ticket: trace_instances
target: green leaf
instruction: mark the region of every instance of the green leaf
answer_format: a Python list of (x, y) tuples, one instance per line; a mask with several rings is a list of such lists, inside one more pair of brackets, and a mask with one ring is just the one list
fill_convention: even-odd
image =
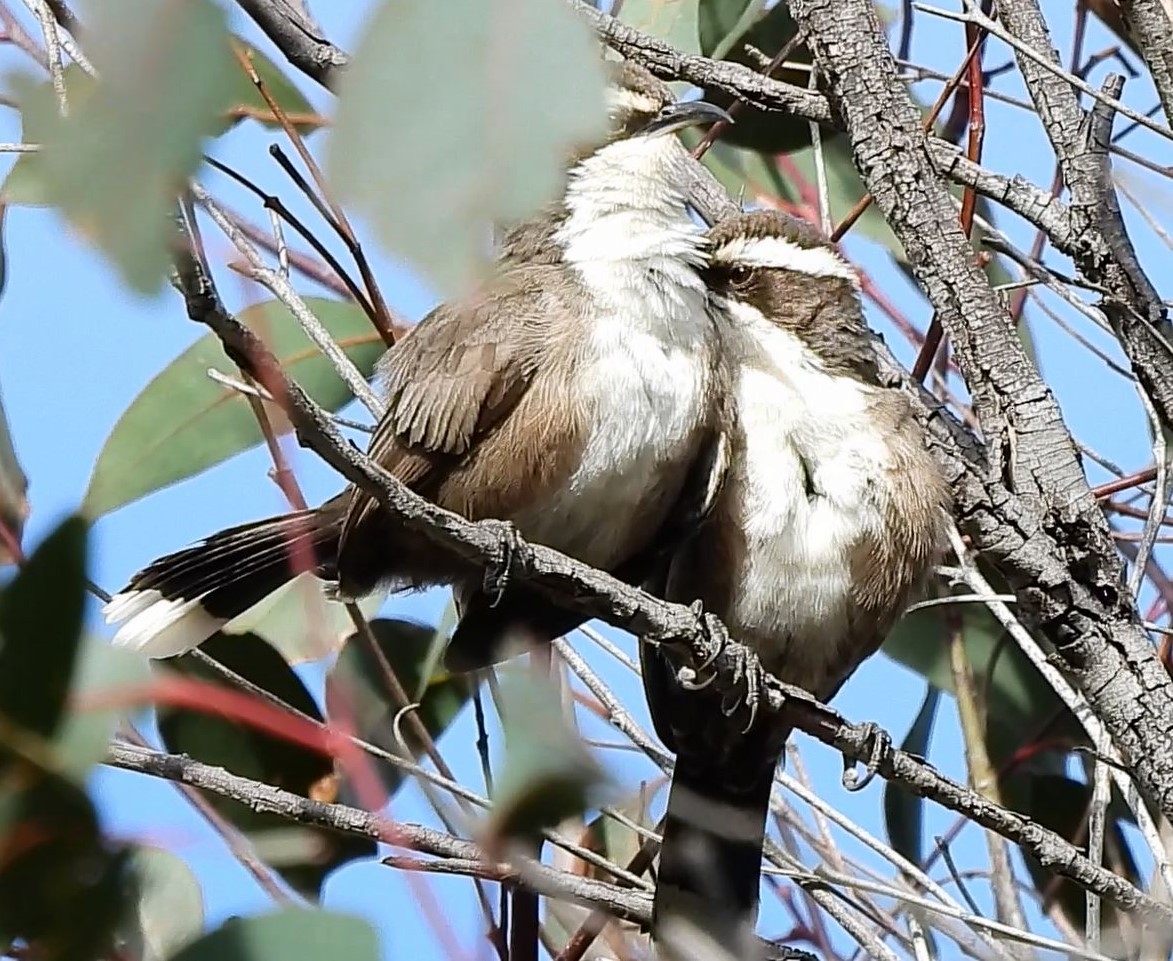
[[(337, 801), (341, 787), (331, 760), (287, 741), (203, 712), (160, 707), (157, 714), (160, 733), (168, 751), (190, 755), (205, 763), (323, 802)], [(310, 692), (277, 651), (261, 639), (252, 634), (229, 635), (218, 633), (200, 646), (202, 652), (303, 713), (321, 721), (322, 715)], [(343, 863), (375, 854), (375, 841), (307, 827), (315, 843), (304, 847), (308, 860), (283, 865), (280, 872), (288, 883), (309, 899), (317, 899), (327, 875)], [(257, 812), (242, 804), (223, 798), (210, 798), (217, 810), (245, 833), (268, 832), (286, 827), (289, 822), (276, 814)], [(223, 685), (220, 675), (189, 654), (168, 660), (160, 672), (170, 670)]]
[(184, 861), (166, 850), (150, 847), (140, 847), (134, 852), (132, 864), (138, 880), (139, 897), (136, 907), (136, 919), (141, 942), (141, 961), (163, 961), (199, 937), (203, 930), (204, 906), (201, 888), (194, 874)]
[(166, 280), (175, 230), (170, 218), (178, 191), (201, 163), (203, 139), (219, 130), (222, 114), (231, 102), (233, 71), (239, 71), (228, 50), (225, 12), (210, 0), (119, 0), (97, 6), (86, 44), (101, 80), (86, 100), (71, 105), (67, 120), (58, 116), (56, 103), (24, 103), (24, 113), (40, 108), (46, 131), (45, 148), (40, 158), (49, 196), (109, 259), (133, 288), (147, 294), (156, 293)]
[[(377, 619), (369, 622), (378, 647), (405, 692), (409, 703), (420, 704), (414, 712), (432, 738), (438, 738), (467, 702), (470, 694), (468, 682), (464, 678), (445, 675), (425, 675), (433, 649), (443, 644), (444, 636), (430, 626), (398, 619)], [(394, 724), (402, 706), (391, 695), (383, 668), (362, 635), (351, 634), (330, 673), (327, 688), (327, 716), (336, 717), (339, 705), (352, 717), (359, 736), (395, 754), (401, 753), (396, 728), (414, 757), (420, 757), (424, 748), (409, 722)], [(402, 781), (402, 772), (388, 764), (379, 764), (378, 768), (389, 793), (395, 793)]]
[(447, 290), (468, 284), (486, 261), (491, 224), (516, 220), (536, 211), (558, 191), (569, 147), (604, 136), (603, 71), (593, 34), (566, 4), (539, 0), (384, 0), (365, 28), (351, 64), (342, 79), (335, 129), (328, 145), (328, 168), (337, 192), (369, 213), (382, 240)]
[(53, 736), (61, 722), (75, 669), (83, 615), (86, 571), (87, 525), (83, 517), (71, 516), (46, 538), (0, 596), (0, 713), (8, 722), (46, 738)]
[[(353, 632), (353, 624), (344, 604), (326, 597), (321, 581), (309, 572), (299, 575), (253, 607), (224, 626), (221, 632), (231, 635), (253, 633), (264, 639), (278, 651), (290, 665), (313, 661), (335, 654)], [(376, 614), (386, 597), (386, 592), (377, 592), (359, 600), (358, 605), (368, 619)]]
[(496, 783), (488, 833), (491, 838), (530, 837), (542, 829), (585, 810), (605, 780), (605, 773), (563, 715), (561, 704), (551, 687), (515, 672), (502, 684), (499, 711), (502, 718), (506, 746), (505, 763)]
[[(760, 0), (701, 0), (699, 12), (699, 36), (701, 53), (739, 63), (759, 72), (764, 69), (760, 59), (749, 51), (750, 47), (768, 57), (773, 57), (796, 35), (797, 27), (785, 2), (779, 2), (762, 14)], [(734, 145), (769, 154), (788, 153), (810, 146), (809, 122), (777, 111), (767, 111), (744, 105), (738, 111), (735, 123), (722, 133), (722, 140)], [(809, 73), (799, 70), (776, 69), (771, 75), (773, 79), (804, 87), (809, 83)], [(736, 98), (715, 88), (705, 88), (705, 98), (728, 109)], [(810, 64), (810, 50), (802, 44), (788, 55), (787, 61)], [(824, 143), (839, 137), (835, 131), (823, 128)], [(755, 9), (761, 14), (753, 20)]]
[[(886, 782), (884, 790), (885, 818), (888, 836), (895, 850), (915, 864), (919, 864), (923, 858), (923, 798), (906, 790), (894, 782)], [(903, 751), (926, 758), (940, 700), (940, 689), (929, 685), (923, 703), (909, 731), (901, 745)]]
[[(987, 745), (994, 767), (1001, 768), (1021, 749), (1040, 737), (1070, 739), (1075, 744), (1085, 739), (1081, 727), (1015, 643), (1004, 635), (1001, 627), (984, 606), (974, 603), (959, 604), (966, 651), (976, 679), (985, 694), (988, 718)], [(925, 677), (928, 682), (942, 691), (953, 691), (947, 644), (940, 608), (926, 608), (906, 616), (890, 634), (882, 649), (886, 654)], [(1031, 768), (1062, 774), (1063, 756), (1053, 751), (1036, 754), (1029, 762)], [(990, 672), (991, 660), (996, 657), (992, 676)]]
[(698, 19), (698, 0), (624, 0), (620, 13), (620, 19), (636, 28), (659, 38), (686, 54), (697, 54), (701, 52)]
[(288, 909), (260, 917), (231, 918), (215, 931), (190, 945), (174, 957), (173, 961), (301, 961), (322, 961), (331, 957), (348, 961), (380, 961), (378, 939), (370, 925), (361, 919), (319, 910)]
[[(102, 449), (89, 484), (83, 509), (95, 518), (164, 487), (197, 474), (261, 442), (262, 436), (248, 401), (233, 390), (207, 378), (209, 367), (231, 374), (237, 369), (224, 353), (217, 338), (208, 333), (153, 379), (123, 414)], [(264, 338), (287, 371), (322, 406), (332, 411), (342, 407), (352, 396), (325, 357), (313, 346), (285, 307), (274, 300), (241, 311), (240, 319)], [(309, 298), (305, 301), (364, 375), (369, 375), (384, 346), (358, 306), (332, 300)]]
[[(27, 498), (28, 480), (15, 453), (2, 401), (0, 397), (0, 522), (17, 545), (21, 543), (24, 521), (28, 514), (29, 507)], [(15, 561), (6, 545), (6, 539), (0, 539), (0, 566)]]
[[(102, 638), (87, 637), (81, 646), (71, 692), (71, 702), (98, 697), (106, 693), (147, 683), (151, 678), (150, 668), (146, 659), (130, 651), (112, 647)], [(72, 702), (54, 740), (63, 772), (81, 781), (105, 756), (108, 744), (126, 711), (113, 708), (82, 709)]]
[(0, 775), (0, 901), (0, 932), (36, 943), (31, 954), (56, 961), (87, 961), (111, 955), (117, 923), (126, 914), (131, 888), (127, 868), (129, 853), (101, 837), (94, 807), (81, 786), (50, 772), (38, 771), (18, 762), (6, 765)]
[[(233, 40), (248, 57), (266, 89), (287, 116), (293, 127), (303, 134), (308, 133), (321, 126), (317, 113), (305, 96), (283, 71), (266, 55), (235, 35)], [(226, 126), (232, 126), (241, 119), (250, 118), (269, 128), (282, 129), (256, 86), (240, 66), (234, 62), (234, 90)]]

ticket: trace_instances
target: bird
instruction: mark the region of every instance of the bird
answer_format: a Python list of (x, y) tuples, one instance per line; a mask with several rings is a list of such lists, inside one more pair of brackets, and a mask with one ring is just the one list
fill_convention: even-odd
[[(690, 216), (686, 184), (690, 157), (674, 135), (680, 128), (729, 118), (724, 111), (700, 100), (677, 102), (668, 86), (629, 60), (612, 68), (607, 97), (612, 133), (602, 144), (576, 148), (560, 201), (527, 223), (504, 231), (498, 271), (477, 290), (439, 306), (385, 353), (377, 366), (387, 406), (372, 435), (367, 454), (416, 493), (471, 520), (507, 521), (522, 536), (638, 582), (648, 562), (714, 491), (725, 447), (719, 410), (721, 366), (717, 323), (700, 270), (707, 264), (705, 228)], [(175, 656), (194, 647), (300, 572), (311, 568), (340, 598), (359, 598), (381, 587), (395, 591), (452, 585), (461, 617), (448, 649), (447, 667), (465, 672), (502, 658), (512, 645), (554, 639), (583, 620), (518, 586), (500, 592), (478, 567), (449, 555), (395, 521), (366, 493), (352, 486), (319, 507), (232, 527), (145, 566), (104, 607), (107, 622), (120, 624), (112, 642), (157, 657)]]
[[(669, 601), (699, 602), (757, 655), (763, 670), (826, 701), (882, 642), (938, 561), (945, 546), (950, 492), (903, 391), (880, 382), (874, 343), (863, 316), (855, 271), (813, 227), (780, 212), (754, 211), (725, 218), (710, 231), (710, 264), (704, 274), (717, 306), (725, 315), (732, 412), (727, 473), (710, 515), (669, 561), (663, 592)], [(777, 715), (759, 715), (749, 728), (726, 715), (719, 694), (680, 683), (671, 654), (641, 643), (642, 675), (656, 731), (676, 756), (665, 817), (652, 931), (670, 941), (669, 925), (683, 919), (746, 958), (757, 915), (760, 867), (771, 785), (790, 730)]]

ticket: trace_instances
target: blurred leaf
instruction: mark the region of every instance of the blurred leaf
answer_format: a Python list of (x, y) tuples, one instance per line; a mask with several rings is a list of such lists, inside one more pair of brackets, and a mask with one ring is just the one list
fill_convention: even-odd
[(489, 838), (527, 838), (544, 828), (585, 810), (605, 779), (604, 772), (562, 713), (561, 705), (551, 686), (518, 674), (511, 674), (502, 685), (499, 709), (502, 717), (506, 750), (503, 768), (496, 782), (488, 833)]
[[(0, 397), (0, 522), (18, 546), (22, 537), (24, 521), (28, 514), (29, 507), (27, 497), (28, 481), (15, 454), (2, 401)], [(5, 545), (4, 539), (0, 539), (0, 565), (11, 563), (15, 560)]]
[(347, 961), (381, 961), (376, 933), (367, 922), (357, 918), (320, 910), (287, 909), (260, 917), (231, 918), (215, 931), (187, 947), (174, 957), (173, 961), (301, 961), (320, 961), (337, 958)]
[(127, 283), (143, 293), (156, 293), (166, 280), (174, 231), (170, 217), (178, 190), (200, 165), (203, 138), (217, 131), (222, 113), (232, 101), (233, 70), (239, 72), (228, 49), (225, 12), (209, 0), (122, 0), (97, 6), (86, 44), (101, 80), (83, 102), (71, 103), (68, 120), (58, 117), (56, 104), (35, 96), (22, 105), (26, 117), (36, 110), (44, 111), (36, 124), (45, 124), (44, 150), (38, 158), (51, 197), (118, 269)]
[(107, 844), (101, 836), (94, 807), (81, 787), (53, 773), (29, 769), (23, 762), (9, 762), (0, 774), (0, 932), (36, 943), (30, 955), (50, 961), (86, 961), (109, 956), (117, 924), (127, 910), (131, 889), (127, 868), (130, 853)]
[(0, 596), (0, 713), (8, 722), (46, 738), (52, 736), (61, 722), (75, 669), (83, 615), (86, 575), (87, 525), (83, 517), (70, 516), (41, 543)]
[[(157, 724), (168, 751), (190, 755), (204, 763), (225, 768), (237, 775), (270, 784), (302, 796), (326, 802), (336, 801), (340, 787), (332, 760), (287, 741), (203, 712), (159, 707)], [(260, 638), (252, 634), (227, 635), (218, 633), (200, 646), (203, 653), (310, 717), (321, 720), (322, 716), (310, 692), (277, 651)], [(317, 900), (326, 876), (344, 862), (374, 854), (376, 842), (319, 829), (306, 829), (319, 840), (311, 861), (283, 866), (280, 872), (288, 883), (308, 898)], [(222, 798), (209, 798), (219, 812), (246, 833), (285, 828), (289, 822), (275, 814), (257, 812), (240, 803)], [(168, 660), (162, 671), (170, 670), (223, 685), (225, 681), (213, 670), (189, 654)]]
[[(237, 36), (234, 41), (251, 55), (254, 67), (270, 93), (290, 118), (292, 125), (304, 135), (323, 126), (313, 106), (296, 86), (270, 58)], [(224, 102), (224, 108), (208, 132), (219, 135), (231, 129), (244, 119), (250, 118), (268, 128), (280, 128), (257, 88), (234, 59), (228, 75), (232, 87)], [(24, 206), (53, 206), (54, 198), (46, 183), (43, 156), (37, 153), (20, 153), (0, 188), (0, 203)], [(36, 82), (17, 76), (14, 86), (18, 89), (24, 120), (23, 143), (39, 145), (52, 136), (55, 125), (56, 101), (50, 80)], [(92, 92), (94, 82), (76, 64), (70, 63), (63, 71), (71, 106), (83, 102)]]
[[(293, 127), (303, 134), (313, 131), (322, 125), (310, 118), (316, 116), (316, 111), (304, 95), (282, 70), (266, 55), (241, 38), (233, 36), (233, 40), (247, 55), (266, 89), (288, 117)], [(234, 88), (226, 127), (231, 126), (241, 119), (250, 118), (269, 128), (281, 129), (280, 124), (272, 114), (268, 105), (258, 89), (233, 57), (233, 72)]]
[[(999, 769), (1036, 738), (1083, 740), (1082, 728), (1019, 648), (1010, 639), (1003, 639), (1003, 629), (982, 604), (963, 602), (960, 607), (966, 650), (977, 682), (986, 699), (988, 722), (987, 745), (994, 766)], [(886, 654), (925, 677), (929, 683), (944, 691), (953, 691), (946, 638), (940, 608), (926, 608), (906, 616), (890, 634), (882, 649)], [(1065, 763), (1061, 752), (1047, 751), (1033, 755), (1027, 764), (1034, 769), (1061, 774)], [(991, 659), (997, 655), (992, 678), (989, 671)]]
[(446, 290), (470, 283), (487, 257), (490, 225), (526, 217), (555, 195), (561, 182), (566, 153), (573, 144), (600, 138), (605, 130), (602, 65), (592, 32), (565, 3), (530, 0), (385, 0), (369, 20), (341, 84), (335, 129), (328, 145), (328, 167), (337, 192), (366, 210), (385, 244), (420, 267)]
[[(207, 378), (208, 368), (235, 373), (235, 365), (227, 358), (214, 334), (203, 336), (155, 377), (124, 412), (101, 451), (85, 497), (84, 512), (95, 518), (161, 488), (197, 474), (263, 441), (249, 402), (233, 390)], [(284, 305), (269, 300), (240, 312), (239, 319), (264, 338), (288, 373), (324, 408), (337, 411), (352, 396), (327, 359), (313, 346)], [(332, 300), (309, 298), (305, 302), (364, 375), (369, 375), (383, 350), (382, 342), (358, 306)]]
[[(103, 639), (88, 636), (81, 645), (71, 691), (71, 700), (92, 698), (115, 689), (132, 687), (150, 681), (151, 673), (147, 660), (128, 650), (112, 647)], [(63, 772), (80, 780), (89, 774), (92, 768), (105, 757), (107, 747), (120, 719), (127, 712), (112, 708), (83, 710), (72, 704), (54, 740)]]
[[(625, 867), (639, 851), (643, 840), (636, 831), (612, 817), (605, 815), (600, 815), (588, 823), (581, 843), (590, 850), (603, 855), (608, 861)], [(649, 793), (642, 790), (620, 805), (613, 805), (633, 822), (649, 828), (654, 825), (650, 822), (648, 807)], [(610, 875), (604, 870), (586, 862), (576, 862), (577, 874), (605, 881)]]
[(177, 856), (160, 848), (140, 847), (133, 854), (133, 866), (137, 877), (139, 896), (136, 908), (136, 919), (142, 943), (141, 961), (163, 961), (201, 935), (203, 929), (204, 906), (201, 888), (191, 869)]
[[(309, 572), (300, 575), (224, 626), (221, 632), (231, 635), (250, 633), (258, 635), (279, 651), (290, 666), (336, 654), (354, 629), (344, 604), (326, 597), (321, 581)], [(377, 592), (359, 600), (358, 605), (368, 619), (375, 616), (386, 597), (386, 592)]]
[[(50, 79), (37, 80), (22, 74), (9, 75), (12, 96), (21, 106), (22, 138), (24, 143), (41, 146), (53, 136), (59, 122), (57, 115), (58, 108)], [(39, 153), (23, 153), (18, 155), (0, 191), (0, 199), (6, 204), (33, 206), (50, 206), (55, 202), (45, 181), (43, 156)], [(96, 83), (74, 63), (69, 63), (62, 72), (70, 107), (79, 108), (87, 103)]]
[[(887, 834), (894, 849), (915, 864), (921, 863), (923, 856), (923, 798), (910, 792), (894, 782), (886, 782), (884, 788), (884, 805)], [(927, 757), (940, 699), (940, 689), (930, 685), (926, 690), (924, 701), (901, 746), (902, 750), (921, 757)]]
[[(1035, 774), (1029, 777), (1015, 778), (1012, 784), (1004, 785), (1005, 800), (1013, 809), (1021, 812), (1043, 827), (1052, 830), (1083, 850), (1087, 845), (1087, 820), (1091, 797), (1091, 785), (1060, 775)], [(1084, 930), (1086, 915), (1086, 895), (1083, 889), (1069, 880), (1057, 877), (1043, 867), (1027, 851), (1020, 849), (1029, 873), (1046, 907), (1055, 904), (1068, 921), (1080, 932)], [(1114, 791), (1105, 836), (1104, 867), (1135, 885), (1144, 885), (1120, 820), (1121, 811), (1126, 809)], [(1103, 942), (1101, 950), (1110, 957), (1134, 957), (1136, 952), (1122, 941), (1122, 915), (1106, 898), (1102, 903)]]
[[(700, 51), (707, 56), (719, 55), (722, 47), (727, 49), (722, 58), (762, 72), (765, 65), (747, 49), (752, 47), (768, 58), (775, 56), (798, 32), (785, 1), (777, 3), (738, 36), (735, 32), (747, 13), (752, 16), (755, 7), (761, 7), (759, 0), (701, 0), (699, 12), (699, 31)], [(809, 122), (778, 111), (767, 111), (744, 105), (738, 111), (735, 123), (722, 132), (722, 140), (734, 145), (769, 154), (788, 153), (810, 146)], [(771, 75), (773, 79), (803, 87), (808, 85), (809, 73), (799, 70), (787, 70), (779, 68)], [(705, 88), (705, 98), (727, 109), (737, 99), (724, 92), (713, 88)], [(802, 44), (788, 55), (787, 61), (810, 64), (810, 50)], [(835, 131), (823, 128), (823, 144), (839, 137)]]
[(697, 54), (701, 52), (700, 41), (700, 28), (698, 22), (698, 0), (624, 0), (620, 13), (620, 20), (642, 31), (657, 37), (686, 54)]
[[(469, 684), (462, 678), (442, 674), (424, 677), (430, 652), (436, 646), (437, 632), (434, 627), (398, 619), (377, 619), (369, 622), (377, 643), (410, 701), (420, 704), (414, 712), (434, 739), (442, 733), (469, 699)], [(338, 698), (356, 726), (359, 736), (395, 754), (400, 753), (394, 722), (400, 710), (387, 688), (382, 668), (361, 635), (351, 633), (330, 673), (327, 688), (327, 716), (338, 716)], [(401, 771), (387, 764), (376, 763), (389, 794), (394, 793), (403, 781)], [(402, 722), (397, 726), (413, 756), (418, 758), (424, 750), (410, 723)]]

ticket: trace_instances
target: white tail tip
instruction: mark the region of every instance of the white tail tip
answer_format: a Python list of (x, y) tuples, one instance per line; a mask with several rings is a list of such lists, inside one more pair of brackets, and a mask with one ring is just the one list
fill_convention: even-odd
[(111, 642), (116, 646), (130, 648), (150, 658), (166, 658), (185, 653), (197, 647), (227, 623), (227, 619), (214, 617), (201, 606), (200, 599), (166, 599), (156, 589), (141, 591), (129, 591), (115, 595), (102, 609), (107, 624), (122, 623)]

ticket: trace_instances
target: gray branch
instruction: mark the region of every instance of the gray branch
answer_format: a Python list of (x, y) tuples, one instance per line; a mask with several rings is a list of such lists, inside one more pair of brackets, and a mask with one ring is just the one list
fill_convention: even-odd
[[(1173, 428), (1173, 360), (1170, 356), (1173, 330), (1160, 297), (1141, 269), (1121, 216), (1107, 160), (1112, 113), (1101, 101), (1089, 117), (1080, 106), (1077, 92), (1066, 79), (1015, 48), (1019, 68), (1052, 146), (1071, 197), (1072, 244), (1060, 248), (1071, 256), (1085, 279), (1106, 289), (1107, 295), (1100, 304), (1143, 386), (1167, 428)], [(999, 16), (1008, 33), (1059, 69), (1060, 65), (1044, 19), (1035, 0), (999, 0)], [(1116, 99), (1124, 81), (1109, 76), (1105, 90)], [(970, 15), (984, 26), (1001, 30), (972, 10)], [(1167, 49), (1163, 56), (1173, 57)]]
[(1173, 13), (1163, 0), (1125, 0), (1118, 4), (1126, 27), (1149, 68), (1168, 123), (1173, 128)]
[(295, 67), (325, 87), (332, 88), (339, 70), (349, 63), (349, 55), (321, 35), (317, 25), (306, 15), (300, 4), (284, 0), (238, 0), (239, 6), (249, 15)]
[[(1141, 626), (1122, 579), (1122, 567), (1108, 525), (1087, 484), (1076, 449), (1053, 396), (1025, 354), (1006, 313), (975, 263), (950, 198), (937, 176), (918, 110), (901, 82), (871, 4), (865, 0), (791, 0), (791, 11), (809, 38), (835, 110), (847, 128), (858, 169), (907, 254), (917, 278), (943, 323), (968, 382), (987, 448), (988, 471), (953, 474), (958, 517), (980, 551), (999, 566), (1017, 594), (1023, 615), (1055, 646), (1069, 672), (1104, 721), (1136, 773), (1141, 788), (1169, 817), (1173, 812), (1173, 688)], [(1078, 130), (1063, 133), (1073, 145), (1081, 135)]]

